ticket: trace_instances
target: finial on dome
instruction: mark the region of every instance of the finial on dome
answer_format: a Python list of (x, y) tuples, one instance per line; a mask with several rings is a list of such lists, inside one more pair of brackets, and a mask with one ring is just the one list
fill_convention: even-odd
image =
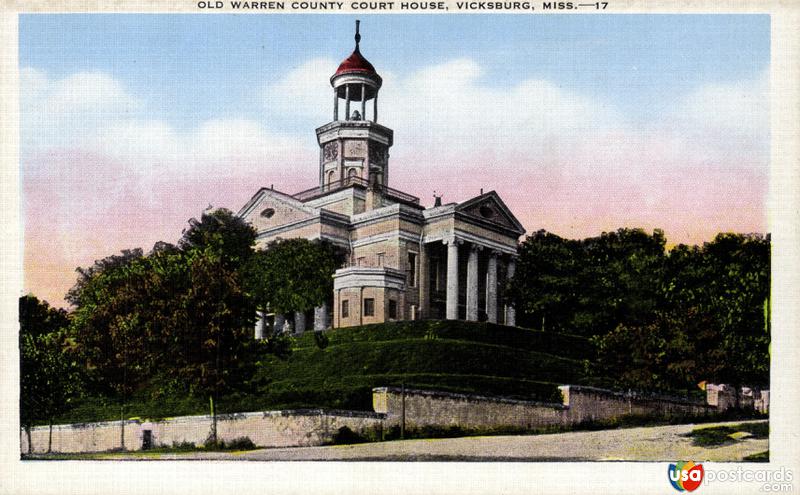
[(356, 20), (356, 30), (355, 34), (356, 50), (359, 50), (359, 45), (361, 38), (359, 31), (360, 20)]

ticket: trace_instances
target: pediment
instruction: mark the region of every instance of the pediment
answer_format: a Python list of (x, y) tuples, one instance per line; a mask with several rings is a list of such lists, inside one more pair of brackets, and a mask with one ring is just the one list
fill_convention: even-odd
[(455, 210), (462, 214), (480, 221), (506, 228), (519, 233), (520, 235), (526, 232), (524, 228), (501, 199), (496, 192), (491, 191), (464, 202), (456, 206)]
[(284, 193), (271, 189), (261, 189), (239, 213), (243, 219), (252, 225), (260, 232), (314, 217), (318, 212), (314, 209), (303, 205), (303, 203)]

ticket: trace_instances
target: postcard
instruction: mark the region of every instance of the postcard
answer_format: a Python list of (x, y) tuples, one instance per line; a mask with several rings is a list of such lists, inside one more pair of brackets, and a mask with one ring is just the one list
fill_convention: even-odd
[(3, 110), (4, 295), (3, 382), (4, 410), (3, 491), (11, 493), (367, 493), (670, 492), (746, 493), (794, 490), (798, 475), (796, 333), (798, 130), (796, 7), (779, 2), (749, 4), (508, 1), (214, 1), (8, 4), (3, 7)]

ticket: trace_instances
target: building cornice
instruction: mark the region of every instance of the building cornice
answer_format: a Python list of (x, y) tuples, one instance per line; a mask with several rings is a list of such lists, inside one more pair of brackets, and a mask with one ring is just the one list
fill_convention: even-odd
[(424, 218), (419, 209), (400, 203), (396, 203), (379, 208), (354, 215), (351, 217), (351, 223), (353, 228), (360, 227), (374, 223), (379, 222), (388, 218), (399, 216), (401, 220), (406, 220), (419, 225), (423, 225)]
[(354, 266), (337, 270), (334, 274), (334, 290), (353, 288), (372, 287), (388, 288), (400, 290), (405, 290), (406, 274), (399, 270), (386, 267), (362, 267)]
[(317, 138), (320, 145), (335, 139), (362, 139), (366, 138), (380, 142), (390, 147), (393, 143), (393, 131), (386, 127), (371, 121), (358, 121), (347, 120), (330, 122), (316, 129)]

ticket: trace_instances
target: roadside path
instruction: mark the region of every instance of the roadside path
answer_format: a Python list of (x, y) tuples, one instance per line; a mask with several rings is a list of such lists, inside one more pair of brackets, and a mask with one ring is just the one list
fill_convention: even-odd
[(730, 445), (711, 447), (693, 446), (691, 437), (684, 436), (697, 428), (746, 423), (747, 421), (734, 422), (646, 427), (538, 435), (468, 437), (445, 439), (433, 439), (394, 441), (340, 446), (276, 448), (239, 452), (198, 452), (159, 454), (140, 453), (97, 455), (103, 459), (152, 460), (242, 460), (265, 461), (311, 461), (324, 460), (347, 461), (610, 461), (618, 460), (637, 461), (671, 461), (682, 460), (705, 461), (740, 461), (746, 456), (768, 450), (768, 439), (743, 438)]

